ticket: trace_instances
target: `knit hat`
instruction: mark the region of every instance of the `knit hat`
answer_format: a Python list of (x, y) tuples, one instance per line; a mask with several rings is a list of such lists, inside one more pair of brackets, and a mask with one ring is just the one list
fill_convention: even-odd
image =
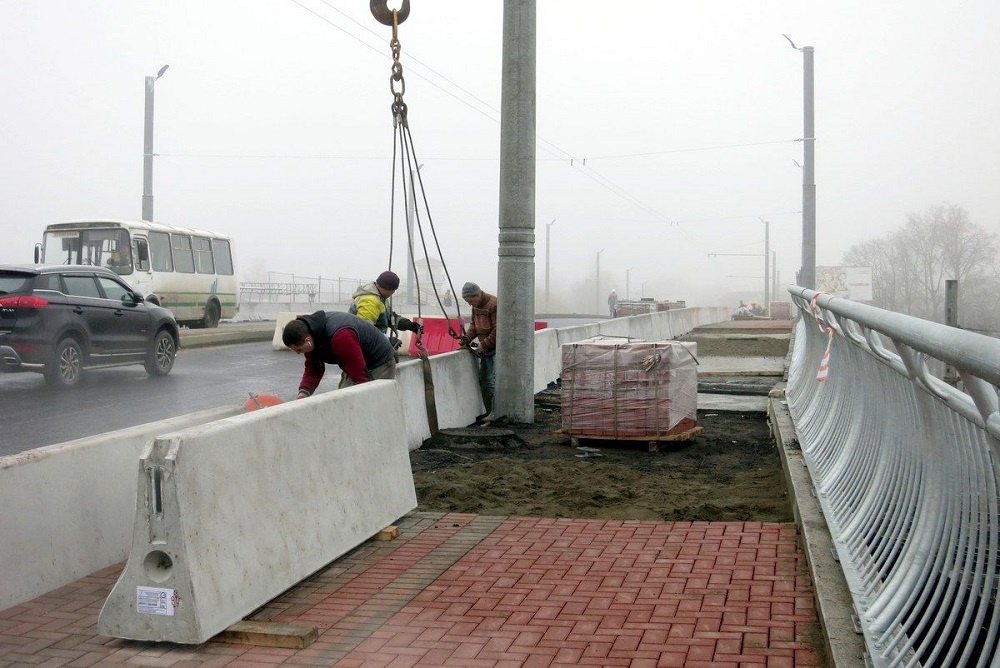
[(476, 283), (472, 282), (467, 282), (463, 285), (461, 293), (463, 298), (478, 296), (482, 291), (480, 287)]
[(387, 290), (394, 290), (398, 289), (400, 282), (398, 275), (391, 271), (383, 271), (378, 277), (375, 282), (380, 287)]

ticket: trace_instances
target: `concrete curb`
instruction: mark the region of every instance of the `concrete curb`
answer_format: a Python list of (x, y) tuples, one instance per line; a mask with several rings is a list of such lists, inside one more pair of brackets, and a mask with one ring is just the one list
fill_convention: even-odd
[(776, 440), (793, 508), (794, 517), (802, 538), (802, 545), (812, 577), (817, 609), (823, 631), (826, 654), (830, 665), (850, 667), (867, 665), (865, 658), (867, 654), (863, 636), (856, 628), (853, 600), (847, 583), (835, 554), (834, 541), (827, 525), (799, 444), (793, 422), (784, 399), (784, 385), (780, 384), (769, 395), (768, 412), (772, 432)]
[(211, 329), (194, 329), (180, 328), (180, 350), (227, 344), (261, 341), (271, 341), (275, 331), (275, 322), (271, 321), (250, 324), (246, 323), (229, 326), (225, 325)]

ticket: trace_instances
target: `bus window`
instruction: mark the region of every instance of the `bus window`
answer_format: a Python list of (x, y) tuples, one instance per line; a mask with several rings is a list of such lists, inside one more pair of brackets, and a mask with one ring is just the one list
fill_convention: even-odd
[(162, 232), (149, 232), (149, 242), (152, 267), (155, 272), (169, 272), (173, 271), (173, 265), (169, 234)]
[(217, 273), (221, 275), (234, 275), (230, 244), (228, 240), (218, 239), (213, 239), (211, 243)]
[(202, 274), (215, 274), (215, 269), (212, 257), (212, 249), (210, 239), (199, 237), (193, 237), (192, 242), (196, 272)]
[(137, 270), (146, 272), (150, 270), (149, 249), (147, 240), (137, 236), (133, 243), (133, 254), (135, 263)]
[(194, 261), (190, 236), (178, 234), (171, 234), (171, 242), (174, 260), (175, 271), (183, 273), (195, 273)]

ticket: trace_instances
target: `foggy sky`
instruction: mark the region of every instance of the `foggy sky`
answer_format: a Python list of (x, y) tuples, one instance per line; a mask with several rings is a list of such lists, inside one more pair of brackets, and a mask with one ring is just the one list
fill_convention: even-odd
[[(728, 0), (707, 3), (538, 0), (537, 90), (536, 287), (544, 288), (546, 227), (552, 221), (550, 263), (552, 296), (591, 295), (599, 250), (602, 292), (629, 293), (713, 305), (717, 295), (761, 288), (763, 273), (763, 219), (769, 222), (782, 285), (791, 283), (800, 262), (802, 182), (803, 58), (782, 36), (815, 48), (817, 265), (836, 264), (849, 245), (902, 227), (908, 214), (946, 201), (964, 206), (974, 223), (1000, 232), (1000, 92), (995, 73), (1000, 65), (999, 2)], [(141, 218), (144, 77), (170, 64), (156, 86), (154, 194), (156, 220), (233, 234), (241, 279), (284, 280), (290, 275), (359, 278), (376, 276), (388, 263), (392, 130), (388, 28), (375, 22), (363, 0), (76, 1), (0, 0), (0, 34), (2, 263), (28, 262), (45, 224), (73, 218)], [(410, 123), (436, 232), (453, 279), (496, 289), (502, 2), (412, 0), (410, 17), (399, 28)], [(404, 250), (398, 242), (392, 265), (403, 275)], [(397, 209), (396, 240), (406, 235)]]

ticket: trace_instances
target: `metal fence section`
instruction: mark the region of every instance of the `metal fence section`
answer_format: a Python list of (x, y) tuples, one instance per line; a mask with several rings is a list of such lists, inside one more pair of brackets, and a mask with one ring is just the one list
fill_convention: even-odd
[(350, 303), (353, 292), (366, 281), (350, 278), (336, 278), (330, 279), (302, 277), (294, 277), (289, 282), (240, 282), (240, 303), (264, 303), (271, 302), (293, 304), (331, 303)]
[[(1000, 340), (795, 287), (789, 290), (801, 317), (797, 320), (786, 395), (803, 453), (847, 578), (872, 666), (984, 666), (1000, 664), (1000, 612), (997, 596), (1000, 585), (1000, 417), (997, 400), (1000, 383)], [(955, 388), (929, 373), (928, 362), (935, 360), (956, 368), (961, 382)]]

